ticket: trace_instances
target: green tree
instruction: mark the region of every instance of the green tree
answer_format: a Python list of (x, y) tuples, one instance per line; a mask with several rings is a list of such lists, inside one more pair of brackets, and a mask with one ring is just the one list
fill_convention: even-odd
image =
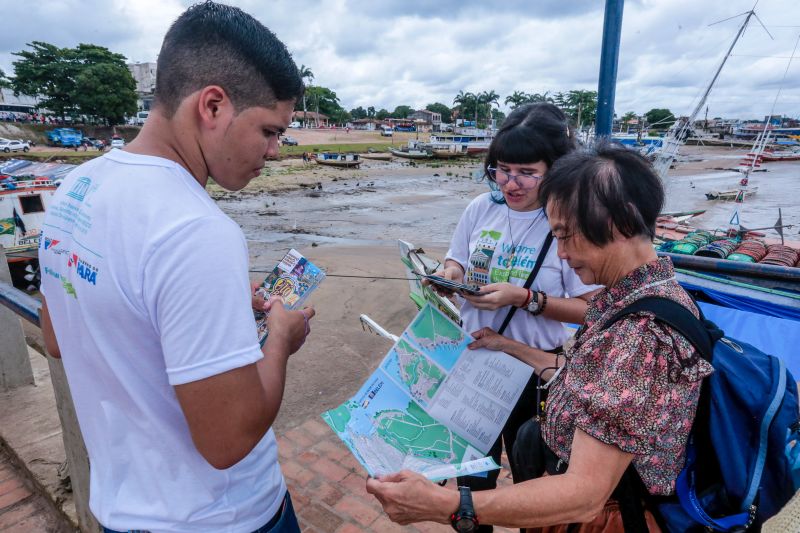
[(529, 96), (529, 103), (554, 103), (554, 98), (549, 95), (549, 91), (545, 91), (544, 93), (534, 93)]
[(514, 109), (531, 101), (531, 95), (522, 91), (515, 91), (510, 95), (505, 98), (504, 103)]
[(645, 117), (648, 123), (648, 127), (652, 127), (655, 129), (668, 129), (675, 121), (675, 117), (669, 109), (661, 108), (654, 108), (645, 113)]
[(335, 92), (325, 87), (319, 86), (312, 86), (307, 88), (306, 92), (308, 96), (309, 101), (312, 102), (316, 111), (329, 117), (334, 122), (345, 122), (350, 115), (341, 107), (339, 99)]
[(11, 87), (11, 83), (2, 69), (0, 69), (0, 88), (9, 88)]
[(350, 110), (349, 115), (354, 119), (363, 119), (368, 117), (368, 113), (367, 112), (363, 107), (360, 106), (358, 107)]
[(374, 106), (369, 106), (367, 109), (367, 117), (370, 118), (374, 118), (376, 114), (376, 111)]
[(306, 100), (308, 89), (312, 88), (311, 87), (311, 83), (314, 79), (314, 75), (310, 68), (301, 63), (301, 67), (299, 69), (299, 74), (303, 82), (307, 86), (306, 91), (304, 91), (302, 102), (302, 107), (304, 120), (303, 121), (305, 125), (307, 114), (307, 100)]
[(478, 95), (478, 100), (481, 107), (481, 116), (488, 122), (491, 118), (492, 105), (499, 106), (499, 94), (492, 90), (490, 91), (484, 91)]
[(562, 108), (578, 129), (587, 124), (592, 124), (595, 122), (597, 105), (597, 91), (581, 90), (573, 90), (566, 93), (556, 93), (553, 98), (554, 103)]
[(414, 113), (414, 109), (410, 106), (406, 105), (398, 105), (395, 109), (391, 114), (392, 118), (404, 119)]
[(124, 56), (112, 52), (104, 47), (88, 44), (81, 44), (70, 52), (72, 59), (76, 64), (75, 91), (72, 100), (80, 113), (97, 118), (111, 125), (123, 123), (126, 116), (132, 116), (137, 110), (137, 98), (135, 81), (126, 65)]
[(385, 120), (385, 119), (390, 117), (391, 113), (387, 110), (384, 108), (382, 108), (376, 113), (375, 118), (378, 120)]
[(491, 112), (491, 118), (496, 121), (496, 127), (500, 127), (505, 119), (506, 119), (506, 117), (505, 113), (504, 113), (498, 109), (492, 109)]
[(477, 121), (477, 111), (479, 104), (477, 96), (474, 93), (461, 91), (454, 98), (453, 103), (457, 106), (459, 117), (466, 118), (470, 112), (474, 112), (475, 121)]
[(32, 49), (13, 53), (22, 59), (14, 61), (15, 75), (11, 85), (16, 94), (38, 95), (41, 99), (40, 105), (63, 117), (67, 113), (81, 113), (111, 124), (117, 124), (136, 111), (136, 100), (135, 83), (125, 63), (125, 57), (100, 46), (82, 43), (75, 48), (61, 48), (45, 42), (34, 41), (27, 46)]
[(15, 75), (11, 85), (16, 95), (23, 94), (39, 96), (41, 106), (51, 110), (58, 116), (63, 116), (74, 109), (74, 103), (76, 67), (70, 56), (69, 49), (61, 48), (51, 44), (39, 41), (34, 41), (26, 45), (32, 50), (24, 50), (11, 54), (21, 58), (13, 62)]

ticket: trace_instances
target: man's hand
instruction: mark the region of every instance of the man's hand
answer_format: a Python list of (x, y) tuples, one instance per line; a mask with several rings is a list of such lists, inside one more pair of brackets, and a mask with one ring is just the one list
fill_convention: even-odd
[(431, 521), (448, 524), (450, 515), (457, 510), (459, 503), (459, 496), (458, 492), (442, 488), (428, 480), (424, 476), (410, 471), (405, 470), (400, 472), (379, 477), (367, 479), (366, 486), (367, 492), (374, 495), (380, 502), (384, 510), (391, 520), (402, 525), (425, 521)]
[(492, 329), (487, 327), (485, 327), (471, 334), (476, 339), (468, 345), (468, 349), (473, 349), (483, 348), (494, 351), (505, 351), (507, 347), (507, 342), (509, 339), (499, 334)]
[(266, 303), (265, 311), (269, 313), (267, 319), (267, 326), (269, 333), (266, 343), (271, 346), (280, 346), (287, 352), (287, 356), (293, 354), (301, 347), (310, 331), (309, 321), (316, 314), (312, 306), (296, 311), (290, 311), (285, 308), (281, 297), (272, 297)]
[(261, 284), (257, 282), (251, 282), (251, 305), (254, 311), (264, 312), (267, 307), (267, 302), (261, 294), (259, 294), (259, 290), (261, 286)]
[(476, 295), (472, 295), (467, 293), (462, 294), (463, 298), (470, 302), (475, 308), (483, 310), (495, 310), (509, 305), (520, 306), (524, 304), (527, 299), (528, 294), (527, 289), (506, 282), (490, 284), (483, 286), (480, 293)]

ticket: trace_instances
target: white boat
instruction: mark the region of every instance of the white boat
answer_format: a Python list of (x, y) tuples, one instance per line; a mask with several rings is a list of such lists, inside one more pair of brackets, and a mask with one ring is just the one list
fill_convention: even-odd
[(35, 258), (39, 245), (39, 238), (46, 211), (57, 188), (56, 184), (49, 178), (41, 177), (27, 179), (16, 179), (10, 176), (0, 177), (0, 243), (5, 249), (10, 262), (23, 261)]
[(744, 188), (716, 191), (710, 191), (705, 193), (707, 200), (725, 200), (729, 201), (736, 200), (738, 195), (741, 193), (744, 200), (756, 194), (758, 190), (758, 187), (752, 187), (750, 188)]

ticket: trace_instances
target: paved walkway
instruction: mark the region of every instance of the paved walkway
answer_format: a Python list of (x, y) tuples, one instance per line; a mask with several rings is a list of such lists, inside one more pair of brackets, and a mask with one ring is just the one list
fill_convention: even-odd
[[(310, 419), (299, 426), (278, 435), (279, 451), (282, 468), (291, 492), (302, 530), (307, 533), (410, 532), (432, 532), (445, 533), (452, 530), (451, 526), (427, 522), (410, 526), (402, 526), (392, 523), (383, 512), (377, 500), (365, 491), (366, 473), (348, 450), (321, 419)], [(506, 460), (500, 476), (501, 484), (511, 483)], [(497, 533), (513, 531), (505, 528), (494, 528)], [(446, 485), (454, 490), (455, 484), (451, 481)]]
[(0, 532), (7, 533), (66, 533), (70, 530), (51, 508), (43, 497), (31, 491), (25, 479), (12, 463), (7, 451), (0, 446)]

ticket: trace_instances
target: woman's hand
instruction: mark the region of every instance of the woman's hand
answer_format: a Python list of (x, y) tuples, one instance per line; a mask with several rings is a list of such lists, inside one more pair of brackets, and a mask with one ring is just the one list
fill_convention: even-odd
[[(464, 272), (461, 267), (453, 263), (448, 263), (444, 268), (433, 273), (432, 275), (444, 278), (445, 279), (458, 282), (463, 282)], [(447, 297), (452, 295), (453, 291), (435, 284), (429, 280), (423, 278), (422, 282), (423, 286), (431, 285), (434, 291), (441, 296)]]
[(483, 310), (495, 310), (505, 306), (513, 305), (519, 307), (523, 305), (527, 300), (528, 296), (528, 290), (522, 287), (503, 282), (490, 284), (483, 286), (479, 294), (475, 295), (465, 293), (461, 295), (476, 308)]
[(268, 306), (267, 302), (259, 291), (261, 284), (257, 282), (251, 282), (251, 305), (254, 311), (265, 312)]
[(469, 349), (473, 349), (483, 348), (494, 351), (505, 351), (507, 346), (507, 338), (488, 327), (485, 327), (471, 334), (475, 340), (467, 346)]
[(445, 524), (449, 523), (449, 516), (459, 508), (459, 493), (439, 487), (419, 474), (405, 470), (400, 472), (374, 478), (369, 478), (366, 483), (366, 491), (376, 497), (391, 520), (402, 525), (424, 521), (432, 521)]

